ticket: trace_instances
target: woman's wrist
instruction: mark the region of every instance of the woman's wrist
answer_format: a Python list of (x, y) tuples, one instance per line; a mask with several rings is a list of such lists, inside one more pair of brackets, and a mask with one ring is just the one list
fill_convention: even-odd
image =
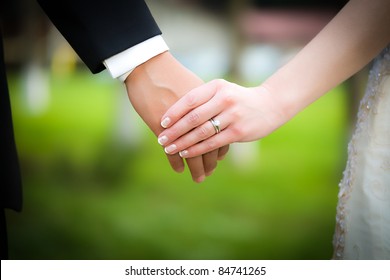
[(272, 112), (272, 116), (271, 120), (277, 128), (287, 122), (296, 115), (297, 111), (295, 102), (298, 100), (291, 98), (293, 93), (288, 93), (288, 89), (285, 89), (277, 83), (277, 84), (273, 83), (272, 80), (267, 80), (257, 87), (256, 88), (256, 92), (263, 95), (266, 103)]

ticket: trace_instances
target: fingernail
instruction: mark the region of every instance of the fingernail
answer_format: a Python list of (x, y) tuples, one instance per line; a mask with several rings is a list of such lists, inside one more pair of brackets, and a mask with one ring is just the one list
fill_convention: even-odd
[(167, 154), (174, 152), (177, 148), (177, 146), (173, 144), (169, 146), (164, 149)]
[(188, 157), (188, 151), (186, 150), (182, 150), (184, 151), (179, 152), (180, 157), (185, 158), (187, 155)]
[(205, 176), (203, 175), (195, 179), (195, 182), (200, 183), (204, 181), (205, 180)]
[(166, 117), (166, 119), (165, 117), (161, 123), (161, 125), (163, 128), (167, 128), (171, 121), (169, 117)]
[(215, 170), (214, 168), (212, 171), (206, 173), (206, 176), (209, 176), (213, 174)]
[(163, 145), (168, 142), (168, 137), (164, 135), (158, 138), (158, 143), (161, 145)]
[(178, 173), (181, 173), (185, 170), (184, 165), (183, 167), (177, 168), (174, 170)]
[(223, 160), (226, 156), (227, 155), (222, 155), (224, 156), (218, 156), (217, 160), (219, 161)]

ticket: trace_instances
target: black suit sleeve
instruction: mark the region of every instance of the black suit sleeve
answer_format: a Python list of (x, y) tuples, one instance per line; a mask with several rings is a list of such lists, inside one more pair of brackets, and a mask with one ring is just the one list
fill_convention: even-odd
[(94, 74), (104, 69), (103, 60), (108, 58), (151, 37), (162, 34), (146, 4), (143, 0), (64, 0), (60, 1), (50, 0), (38, 0), (41, 7), (56, 27), (69, 43), (81, 59)]
[[(1, 30), (0, 31), (0, 162), (1, 166), (0, 171), (0, 203), (2, 208), (8, 208), (20, 211), (22, 207), (22, 183), (20, 175), (18, 158), (15, 144), (11, 109), (5, 68)], [(5, 234), (5, 231), (0, 231), (1, 234)]]

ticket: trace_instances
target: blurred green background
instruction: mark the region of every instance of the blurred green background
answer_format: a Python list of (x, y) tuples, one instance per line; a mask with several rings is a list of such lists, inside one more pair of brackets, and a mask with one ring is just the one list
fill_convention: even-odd
[[(326, 259), (331, 258), (337, 191), (345, 154), (345, 106), (343, 89), (339, 88), (314, 104), (282, 128), (255, 144), (257, 149), (248, 171), (233, 160), (236, 146), (247, 144), (233, 144), (231, 153), (220, 163), (214, 174), (201, 184), (192, 183), (188, 171), (178, 175), (172, 171), (162, 150), (151, 133), (146, 132), (144, 140), (133, 146), (118, 141), (115, 127), (119, 100), (130, 107), (124, 90), (107, 79), (91, 78), (87, 71), (78, 71), (64, 79), (51, 77), (51, 106), (45, 113), (35, 117), (29, 114), (19, 88), (19, 76), (12, 76), (11, 85), (15, 130), (24, 179), (24, 210), (18, 214), (10, 212), (10, 258), (33, 259)], [(147, 132), (140, 120), (124, 120), (128, 126), (133, 126), (135, 121)]]
[[(172, 171), (164, 153), (153, 135), (132, 108), (123, 85), (113, 79), (105, 72), (93, 75), (81, 64), (57, 34), (48, 55), (44, 55), (42, 70), (33, 59), (29, 67), (10, 67), (9, 78), (15, 131), (23, 177), (24, 193), (24, 208), (21, 213), (7, 212), (9, 225), (10, 259), (330, 259), (332, 255), (332, 241), (335, 223), (338, 186), (346, 160), (346, 149), (350, 128), (348, 88), (343, 84), (313, 104), (276, 132), (257, 142), (231, 145), (227, 158), (220, 162), (215, 173), (200, 184), (193, 183), (187, 169), (182, 175)], [(279, 63), (270, 66), (266, 58), (282, 63), (281, 55), (294, 53), (300, 44), (280, 48), (256, 44), (258, 50), (262, 50), (257, 68), (250, 65), (244, 69), (254, 75), (246, 79), (234, 71), (226, 72), (220, 70), (223, 60), (209, 60), (216, 52), (211, 49), (191, 48), (174, 41), (174, 38), (191, 41), (178, 35), (177, 24), (168, 25), (189, 18), (187, 14), (197, 10), (192, 7), (181, 10), (181, 18), (173, 18), (164, 13), (156, 1), (148, 1), (155, 16), (163, 31), (174, 55), (192, 70), (206, 80), (222, 76), (243, 85), (259, 84)], [(12, 55), (12, 40), (8, 40), (8, 49)], [(254, 70), (269, 65), (260, 74)], [(212, 30), (209, 20), (205, 21), (208, 31)], [(215, 43), (217, 50), (227, 45)], [(252, 44), (247, 54), (253, 53), (254, 48)], [(197, 34), (198, 40), (208, 34)], [(31, 87), (37, 92), (31, 96)]]

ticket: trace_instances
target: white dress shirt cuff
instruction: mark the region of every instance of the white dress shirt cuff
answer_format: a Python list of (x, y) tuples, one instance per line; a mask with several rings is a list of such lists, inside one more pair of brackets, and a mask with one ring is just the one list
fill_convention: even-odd
[(138, 66), (143, 63), (147, 61), (151, 58), (168, 50), (169, 48), (161, 35), (157, 35), (128, 49), (117, 54), (103, 61), (103, 63), (113, 78), (117, 78), (123, 82), (132, 71)]

